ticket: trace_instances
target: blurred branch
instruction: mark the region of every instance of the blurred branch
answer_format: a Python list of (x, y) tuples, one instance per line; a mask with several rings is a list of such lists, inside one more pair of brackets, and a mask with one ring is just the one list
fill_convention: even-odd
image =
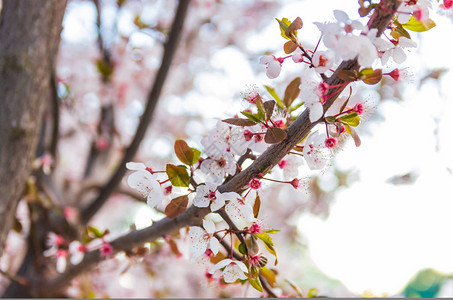
[(82, 211), (81, 221), (84, 225), (92, 218), (103, 205), (120, 182), (126, 171), (126, 163), (132, 160), (139, 148), (141, 142), (145, 135), (148, 126), (152, 119), (152, 116), (167, 76), (172, 60), (176, 51), (177, 45), (181, 34), (184, 21), (190, 0), (180, 0), (178, 6), (170, 33), (164, 48), (164, 53), (161, 65), (155, 78), (153, 86), (148, 96), (145, 110), (142, 116), (135, 135), (130, 145), (126, 150), (122, 160), (117, 169), (108, 182), (101, 190), (97, 198)]
[(104, 42), (103, 37), (101, 31), (101, 10), (100, 1), (98, 0), (93, 0), (94, 4), (96, 8), (97, 15), (96, 20), (96, 25), (98, 29), (98, 39), (97, 39), (100, 52), (102, 56), (102, 60), (109, 66), (113, 65), (112, 64), (111, 59), (111, 54), (107, 47), (106, 48)]
[(6, 278), (19, 284), (24, 287), (25, 287), (29, 284), (28, 283), (27, 279), (23, 277), (10, 274), (0, 269), (0, 275), (1, 275)]
[[(245, 189), (250, 181), (261, 173), (265, 174), (271, 170), (293, 147), (298, 144), (303, 137), (307, 135), (316, 124), (309, 121), (309, 114), (306, 109), (289, 127), (287, 133), (287, 138), (280, 143), (271, 146), (246, 169), (239, 173), (226, 183), (218, 187), (218, 192), (240, 192)], [(142, 230), (135, 230), (118, 238), (111, 243), (115, 252), (129, 250), (146, 242), (151, 242), (180, 228), (192, 225), (199, 225), (204, 216), (211, 212), (209, 208), (200, 208), (193, 206), (174, 219), (165, 218)], [(87, 253), (83, 261), (78, 265), (69, 267), (66, 272), (51, 279), (41, 284), (42, 289), (56, 291), (66, 286), (74, 278), (83, 272), (87, 271), (103, 259), (98, 249)], [(379, 35), (386, 29), (394, 13), (401, 2), (400, 0), (382, 0), (370, 21), (371, 28), (378, 28)], [(356, 59), (342, 62), (333, 75), (326, 82), (331, 86), (344, 82), (337, 76), (338, 70), (354, 70), (360, 67)], [(84, 221), (88, 221), (91, 217), (102, 205), (115, 187), (108, 185), (101, 194), (108, 195), (97, 199), (97, 201), (87, 208), (84, 215)], [(328, 109), (338, 97), (338, 92), (324, 104), (324, 112)], [(128, 161), (130, 157), (121, 164), (124, 169), (115, 183), (119, 182), (125, 170), (124, 163)], [(175, 22), (179, 19), (177, 14)], [(181, 0), (180, 5), (185, 2)]]

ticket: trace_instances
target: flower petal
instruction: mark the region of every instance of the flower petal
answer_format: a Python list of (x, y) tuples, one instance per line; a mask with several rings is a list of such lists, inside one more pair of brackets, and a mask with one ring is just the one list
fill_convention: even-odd
[(208, 245), (208, 241), (205, 237), (206, 232), (202, 229), (199, 227), (192, 226), (191, 228), (190, 226), (188, 237), (190, 241), (191, 248), (190, 249), (193, 254), (194, 257), (197, 257), (203, 254), (206, 250)]
[(230, 264), (230, 263), (234, 261), (230, 259), (223, 259), (223, 260), (219, 262), (214, 266), (213, 266), (209, 272), (211, 274), (212, 274), (217, 270), (221, 269), (226, 266)]
[(212, 251), (214, 255), (217, 255), (221, 247), (220, 242), (216, 239), (218, 238), (212, 237), (210, 240), (209, 247), (211, 251)]
[(266, 75), (271, 79), (274, 79), (278, 77), (281, 71), (281, 66), (280, 62), (274, 60), (268, 64), (267, 69)]
[(346, 23), (350, 20), (349, 17), (346, 12), (345, 12), (341, 10), (334, 10), (334, 16), (337, 20), (338, 21), (345, 23)]
[(207, 233), (212, 234), (215, 232), (215, 225), (213, 221), (211, 220), (207, 220), (203, 219), (203, 226)]
[(126, 168), (130, 170), (137, 171), (142, 170), (146, 170), (146, 166), (142, 163), (133, 162), (130, 162), (126, 163)]
[(310, 121), (313, 123), (317, 121), (322, 117), (323, 113), (323, 107), (321, 103), (319, 102), (320, 103), (316, 103), (311, 106), (310, 109), (309, 113)]

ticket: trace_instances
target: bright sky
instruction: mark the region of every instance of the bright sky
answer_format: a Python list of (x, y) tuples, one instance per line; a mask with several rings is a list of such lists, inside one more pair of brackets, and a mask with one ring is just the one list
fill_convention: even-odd
[[(449, 71), (440, 82), (429, 81), (420, 89), (414, 84), (406, 86), (403, 102), (385, 101), (378, 108), (385, 120), (366, 124), (372, 135), (362, 135), (362, 147), (356, 148), (350, 140), (336, 158), (337, 166), (345, 170), (354, 169), (358, 171), (360, 180), (347, 189), (340, 191), (331, 207), (331, 215), (325, 220), (306, 214), (299, 220), (300, 233), (307, 238), (310, 255), (316, 264), (326, 275), (339, 280), (352, 292), (360, 294), (367, 290), (377, 295), (398, 293), (418, 270), (429, 267), (445, 272), (453, 272), (453, 241), (451, 237), (453, 202), (449, 192), (449, 185), (453, 183), (453, 157), (452, 126), (450, 122), (453, 118), (453, 73)], [(249, 83), (260, 85), (272, 83), (263, 74), (255, 74), (249, 66), (245, 58), (237, 49), (228, 47), (219, 51), (214, 55), (212, 63), (220, 72), (201, 75), (195, 82), (202, 92), (189, 93), (180, 112), (190, 113), (190, 109), (204, 109), (207, 117), (220, 118), (242, 109), (236, 96)], [(412, 67), (408, 70), (419, 78), (424, 75), (423, 68), (453, 67), (451, 56), (451, 45), (440, 44), (441, 40), (451, 36), (452, 24), (450, 20), (431, 13), (438, 26), (423, 35), (423, 40), (417, 40), (420, 46), (417, 55), (409, 56), (406, 65)], [(327, 9), (306, 9), (319, 7), (320, 1), (314, 0), (294, 1), (284, 7), (276, 17), (287, 17), (292, 20), (299, 15), (304, 21), (303, 38), (315, 43), (319, 37), (319, 32), (312, 22), (332, 20), (332, 9), (344, 9), (351, 18), (357, 18), (357, 1), (341, 1), (329, 0), (322, 1), (322, 7)], [(91, 4), (81, 2), (65, 20), (66, 24), (63, 37), (74, 42), (95, 39), (95, 35), (86, 35), (95, 30), (92, 23), (85, 21), (94, 19), (95, 13)], [(270, 26), (246, 42), (264, 50), (280, 47), (282, 40), (275, 22), (270, 22)], [(419, 176), (414, 184), (396, 186), (385, 182), (389, 177), (403, 174), (415, 170)], [(149, 219), (149, 213), (140, 211), (136, 217), (140, 227), (148, 225), (143, 219)], [(222, 98), (235, 99), (236, 103), (225, 101), (221, 103), (206, 100), (216, 95)], [(214, 83), (222, 81), (222, 88)], [(122, 28), (128, 29), (127, 21)]]

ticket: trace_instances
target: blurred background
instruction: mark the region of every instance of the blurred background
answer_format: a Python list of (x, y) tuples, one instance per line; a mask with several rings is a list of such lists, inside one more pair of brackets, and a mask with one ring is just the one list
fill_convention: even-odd
[[(329, 167), (321, 172), (310, 172), (302, 166), (300, 175), (312, 177), (307, 191), (296, 191), (290, 186), (270, 185), (263, 191), (261, 213), (264, 225), (282, 230), (273, 237), (279, 254), (277, 294), (292, 295), (296, 285), (304, 296), (311, 293), (330, 297), (375, 296), (426, 297), (453, 297), (453, 291), (453, 217), (453, 197), (448, 189), (453, 182), (453, 125), (453, 81), (451, 52), (452, 13), (433, 9), (429, 15), (438, 25), (424, 34), (411, 34), (419, 47), (411, 50), (403, 66), (388, 65), (389, 72), (399, 66), (402, 75), (398, 83), (387, 77), (377, 86), (357, 85), (356, 97), (363, 99), (370, 108), (358, 130), (363, 144), (358, 148), (348, 139), (337, 152)], [(163, 45), (174, 15), (176, 1), (162, 0), (70, 0), (65, 15), (56, 72), (60, 112), (58, 155), (51, 163), (63, 196), (58, 204), (71, 217), (108, 178), (133, 136), (162, 56)], [(357, 1), (311, 0), (284, 1), (244, 0), (193, 0), (189, 8), (180, 44), (148, 131), (135, 160), (162, 170), (167, 162), (176, 161), (173, 146), (175, 139), (185, 139), (192, 146), (202, 150), (200, 141), (219, 120), (233, 116), (245, 107), (241, 96), (254, 84), (267, 99), (264, 85), (272, 85), (281, 96), (287, 84), (296, 76), (303, 76), (305, 67), (285, 62), (279, 79), (269, 80), (258, 58), (265, 54), (283, 55), (283, 40), (276, 19), (302, 17), (305, 26), (298, 33), (305, 48), (313, 49), (321, 35), (314, 22), (333, 21), (333, 9), (345, 10), (352, 20), (359, 18)], [(253, 289), (238, 285), (219, 286), (206, 280), (204, 271), (190, 263), (187, 242), (175, 236), (176, 251), (165, 238), (149, 245), (150, 253), (140, 258), (132, 258), (121, 255), (104, 262), (94, 271), (77, 278), (67, 292), (70, 297), (244, 297), (260, 295)], [(112, 238), (128, 231), (130, 227), (143, 228), (164, 217), (162, 213), (150, 208), (124, 184), (91, 223), (99, 229), (109, 229)], [(23, 228), (10, 234), (4, 256), (0, 260), (0, 268), (14, 274), (25, 255), (28, 217), (25, 203), (21, 202), (18, 209), (18, 220)], [(48, 165), (49, 153), (44, 150), (36, 160), (36, 169)], [(9, 281), (0, 276), (0, 294)], [(52, 121), (51, 111), (44, 116), (48, 123)]]

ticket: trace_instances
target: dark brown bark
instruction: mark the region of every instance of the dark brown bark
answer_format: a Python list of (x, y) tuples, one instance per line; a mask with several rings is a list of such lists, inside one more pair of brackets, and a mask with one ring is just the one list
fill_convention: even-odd
[(2, 223), (0, 227), (0, 256), (2, 256), (6, 238), (11, 226), (17, 204), (24, 189), (25, 183), (31, 171), (31, 164), (34, 156), (44, 103), (51, 98), (51, 82), (52, 72), (60, 38), (61, 26), (66, 4), (66, 0), (31, 1), (27, 0), (4, 0), (0, 18), (0, 164), (0, 219)]

